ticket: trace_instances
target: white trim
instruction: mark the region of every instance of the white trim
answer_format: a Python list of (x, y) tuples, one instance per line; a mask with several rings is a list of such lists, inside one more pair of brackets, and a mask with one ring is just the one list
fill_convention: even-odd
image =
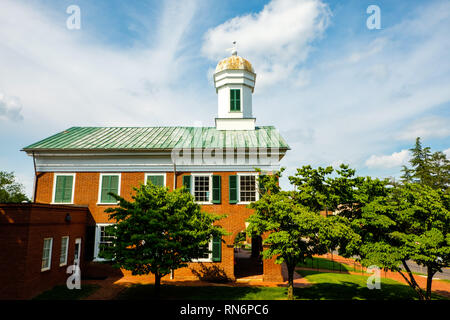
[(100, 227), (105, 226), (109, 226), (115, 224), (113, 223), (99, 223), (97, 224), (96, 225), (95, 232), (94, 251), (94, 255), (93, 260), (96, 261), (107, 261), (106, 259), (97, 257), (99, 253), (100, 237)]
[(102, 177), (105, 176), (117, 176), (119, 177), (118, 182), (118, 194), (120, 197), (121, 193), (121, 173), (100, 173), (99, 178), (98, 198), (97, 205), (116, 205), (118, 202), (105, 203), (101, 202), (101, 198), (102, 182)]
[[(48, 237), (43, 239), (43, 248), (41, 262), (41, 272), (46, 271), (51, 269), (52, 255), (53, 239), (52, 237)], [(48, 261), (48, 267), (46, 267), (42, 268), (42, 264), (44, 256), (45, 241), (47, 240), (50, 240), (49, 256)]]
[[(76, 177), (76, 173), (68, 173), (56, 172), (54, 173), (53, 184), (52, 197), (51, 204), (74, 204), (75, 183)], [(56, 185), (57, 177), (60, 176), (73, 176), (72, 192), (71, 199), (70, 203), (62, 202), (55, 202)]]
[(66, 247), (64, 255), (65, 259), (63, 263), (61, 263), (61, 255), (62, 251), (60, 254), (59, 267), (67, 265), (68, 259), (68, 250), (70, 242), (70, 237), (68, 236), (64, 236), (62, 237), (61, 238), (61, 251), (62, 249), (63, 239), (67, 239)]
[(208, 201), (202, 201), (204, 202), (199, 201), (195, 201), (196, 203), (204, 205), (213, 204), (212, 201), (212, 179), (213, 173), (198, 173), (192, 174), (191, 172), (191, 185), (192, 185), (191, 189), (191, 193), (194, 197), (195, 200), (195, 177), (208, 176), (209, 178), (209, 180)]
[(213, 239), (211, 239), (208, 244), (208, 248), (209, 252), (208, 254), (208, 258), (191, 259), (193, 260), (189, 261), (195, 263), (202, 262), (213, 262), (212, 260), (213, 256), (212, 252), (213, 248)]
[[(241, 197), (240, 190), (240, 182), (241, 176), (254, 176), (258, 177), (260, 173), (256, 172), (250, 172), (246, 173), (242, 172), (238, 172), (236, 175), (238, 176), (237, 186), (237, 190), (238, 202), (235, 204), (244, 204), (246, 205), (252, 203), (248, 201), (240, 201)], [(259, 199), (258, 184), (258, 180), (256, 177), (255, 182), (255, 201), (258, 201)]]
[(166, 179), (166, 173), (145, 173), (144, 184), (147, 184), (148, 176), (163, 176), (164, 180), (163, 179), (164, 183), (163, 181), (164, 186), (167, 186)]

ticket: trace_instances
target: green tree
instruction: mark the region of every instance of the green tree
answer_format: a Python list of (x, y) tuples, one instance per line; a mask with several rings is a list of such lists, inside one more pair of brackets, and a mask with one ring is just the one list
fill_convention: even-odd
[(227, 232), (219, 226), (212, 224), (224, 217), (202, 212), (200, 207), (194, 200), (191, 194), (183, 188), (170, 191), (165, 187), (157, 186), (150, 183), (133, 189), (137, 191), (130, 202), (117, 195), (110, 193), (119, 202), (119, 206), (105, 210), (116, 223), (108, 228), (107, 232), (114, 237), (112, 245), (103, 248), (102, 257), (113, 260), (116, 267), (120, 267), (131, 271), (133, 275), (140, 275), (152, 273), (155, 275), (155, 293), (159, 294), (160, 281), (163, 276), (178, 268), (187, 266), (187, 262), (199, 257), (208, 251), (208, 244), (213, 238), (220, 239)]
[(23, 189), (24, 189), (23, 185), (15, 181), (15, 177), (13, 172), (0, 171), (0, 203), (20, 203), (24, 201), (29, 201), (28, 197), (24, 194)]
[[(276, 263), (285, 263), (288, 271), (288, 299), (293, 300), (293, 284), (295, 267), (300, 263), (304, 263), (306, 258), (316, 254), (323, 254), (337, 247), (340, 247), (351, 252), (357, 244), (359, 237), (345, 224), (345, 218), (339, 217), (324, 218), (316, 210), (318, 201), (306, 196), (304, 202), (311, 206), (309, 207), (298, 202), (300, 196), (297, 191), (282, 191), (277, 183), (283, 169), (271, 175), (262, 176), (265, 193), (261, 195), (259, 200), (252, 203), (248, 206), (256, 211), (249, 218), (248, 232), (255, 235), (267, 234), (263, 242), (268, 247), (262, 252), (264, 260), (276, 257)], [(305, 185), (313, 185), (320, 186), (315, 181), (305, 181)], [(317, 172), (312, 176), (316, 177), (321, 172)]]
[(450, 184), (450, 162), (442, 151), (439, 151), (432, 153), (430, 147), (423, 147), (419, 137), (418, 136), (414, 147), (410, 149), (411, 155), (410, 163), (411, 167), (403, 166), (402, 169), (403, 174), (401, 178), (403, 183), (409, 183), (413, 182), (427, 185), (435, 189), (447, 190)]
[[(378, 197), (362, 208), (360, 215), (353, 220), (352, 226), (362, 238), (362, 243), (358, 251), (363, 265), (377, 265), (386, 269), (398, 272), (417, 293), (420, 299), (431, 299), (432, 279), (435, 273), (450, 265), (450, 213), (444, 202), (445, 194), (439, 190), (435, 190), (428, 186), (415, 183), (411, 183), (392, 188), (385, 197)], [(407, 263), (409, 259), (427, 268), (427, 286), (425, 292), (420, 288)]]

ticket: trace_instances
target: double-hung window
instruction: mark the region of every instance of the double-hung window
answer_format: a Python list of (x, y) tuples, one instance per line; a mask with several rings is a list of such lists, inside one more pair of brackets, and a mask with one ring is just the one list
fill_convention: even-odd
[(240, 89), (230, 89), (230, 111), (240, 111), (241, 109), (241, 104)]
[(199, 202), (210, 202), (210, 176), (208, 175), (206, 176), (194, 176), (194, 184), (193, 193), (196, 201)]
[(99, 202), (99, 203), (104, 204), (113, 204), (118, 203), (116, 199), (107, 193), (121, 194), (120, 193), (120, 174), (102, 174), (101, 173), (100, 178)]
[(50, 270), (51, 266), (51, 260), (52, 250), (53, 238), (45, 238), (44, 241), (43, 246), (43, 250), (41, 267), (41, 271), (43, 271)]
[(65, 236), (61, 238), (61, 243), (60, 262), (60, 266), (64, 266), (67, 265), (68, 250), (69, 244), (69, 236)]
[(257, 191), (256, 184), (257, 180), (255, 175), (241, 175), (239, 181), (240, 179), (239, 186), (240, 198), (240, 202), (251, 202), (256, 201), (256, 197)]
[(201, 251), (203, 251), (201, 255), (196, 259), (194, 259), (190, 262), (220, 262), (222, 257), (221, 258), (222, 253), (221, 252), (222, 242), (221, 237), (215, 237), (210, 240), (206, 246), (200, 247)]
[(202, 204), (221, 204), (221, 175), (205, 174), (194, 174), (183, 176), (183, 184), (186, 189), (193, 195), (196, 201)]
[(258, 182), (258, 174), (251, 174), (241, 173), (243, 174), (231, 175), (229, 177), (229, 203), (236, 203), (247, 204), (251, 202), (257, 201), (259, 198), (258, 190), (257, 186)]
[(105, 248), (113, 245), (113, 242), (114, 236), (110, 235), (107, 231), (107, 227), (112, 225), (110, 224), (97, 224), (96, 227), (96, 238), (94, 250), (94, 254), (95, 260), (104, 260), (103, 258), (99, 257), (99, 255)]
[(74, 189), (75, 174), (55, 174), (54, 185), (53, 203), (73, 203)]

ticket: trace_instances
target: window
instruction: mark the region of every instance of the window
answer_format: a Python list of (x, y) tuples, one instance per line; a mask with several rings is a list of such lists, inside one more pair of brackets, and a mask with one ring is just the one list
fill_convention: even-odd
[(41, 267), (41, 271), (45, 271), (50, 269), (51, 267), (51, 262), (52, 246), (53, 238), (45, 238), (44, 240), (43, 249), (42, 262)]
[(117, 203), (117, 200), (107, 193), (111, 192), (117, 194), (119, 194), (120, 176), (120, 174), (101, 174), (100, 177), (100, 203), (105, 204), (113, 203)]
[(145, 182), (147, 185), (148, 181), (149, 181), (155, 185), (160, 186), (165, 186), (165, 181), (166, 179), (165, 174), (146, 174), (145, 178)]
[(193, 192), (196, 201), (201, 202), (209, 202), (210, 200), (210, 177), (209, 175), (207, 176), (194, 176), (194, 194)]
[(74, 180), (75, 174), (55, 174), (54, 188), (53, 203), (73, 203)]
[(198, 259), (193, 259), (192, 262), (211, 262), (212, 260), (212, 255), (213, 241), (211, 240), (208, 244), (207, 246), (200, 247), (200, 249), (205, 250), (202, 255), (197, 258)]
[(193, 259), (192, 262), (220, 262), (221, 260), (221, 254), (222, 248), (221, 250), (222, 242), (221, 237), (213, 237), (209, 242), (207, 246), (201, 247), (199, 248), (205, 250), (201, 256), (196, 259)]
[(61, 238), (61, 243), (60, 262), (60, 266), (65, 266), (67, 263), (68, 250), (69, 242), (69, 236), (65, 236)]
[(112, 224), (99, 224), (95, 227), (97, 228), (96, 233), (96, 245), (94, 249), (95, 250), (94, 254), (95, 258), (95, 260), (103, 260), (103, 258), (99, 257), (99, 255), (104, 248), (113, 245), (112, 241), (114, 237), (113, 236), (108, 234), (106, 227), (110, 226)]
[(240, 189), (240, 202), (251, 202), (256, 201), (256, 176), (254, 175), (241, 175), (240, 178), (239, 191)]
[(240, 111), (240, 104), (241, 106), (240, 99), (240, 89), (230, 89), (230, 111)]

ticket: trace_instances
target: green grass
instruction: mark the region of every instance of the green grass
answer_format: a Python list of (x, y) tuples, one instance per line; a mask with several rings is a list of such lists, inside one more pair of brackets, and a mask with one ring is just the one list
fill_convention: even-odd
[[(160, 299), (169, 300), (255, 300), (278, 300), (286, 298), (287, 288), (273, 287), (236, 287), (214, 286), (195, 287), (185, 286), (162, 285), (160, 293)], [(124, 290), (116, 299), (121, 300), (143, 300), (154, 299), (154, 289), (153, 285), (140, 285), (138, 284)]]
[(33, 298), (33, 300), (78, 300), (88, 296), (101, 287), (97, 285), (86, 284), (81, 286), (81, 289), (75, 289), (69, 290), (66, 285), (62, 285), (56, 286), (49, 290), (44, 292)]
[[(295, 299), (310, 300), (407, 300), (417, 299), (416, 293), (408, 286), (390, 279), (381, 278), (381, 290), (375, 289), (371, 290), (367, 288), (367, 276), (340, 273), (322, 272), (307, 270), (299, 270), (297, 272), (307, 278), (314, 286), (302, 288), (294, 288)], [(287, 299), (287, 289), (284, 287), (232, 287), (220, 286), (198, 287), (162, 285), (160, 299), (171, 300), (183, 299), (194, 300), (277, 300)], [(125, 290), (116, 298), (120, 300), (140, 300), (155, 299), (153, 285), (135, 285)], [(434, 299), (445, 299), (439, 296), (434, 295)]]
[(313, 257), (312, 259), (308, 257), (305, 261), (305, 263), (301, 263), (296, 266), (301, 267), (302, 267), (318, 269), (326, 270), (345, 271), (354, 271), (359, 272), (361, 271), (361, 267), (356, 266), (352, 265), (348, 265), (334, 261), (329, 260), (324, 258)]
[[(406, 285), (391, 279), (381, 277), (381, 289), (367, 289), (367, 282), (368, 276), (357, 275), (341, 273), (331, 273), (308, 270), (298, 270), (297, 272), (306, 278), (310, 283), (314, 283), (312, 287), (297, 289), (295, 292), (297, 299), (320, 300), (402, 300), (418, 299), (416, 294), (413, 289)], [(433, 294), (433, 299), (444, 299), (446, 298)]]

